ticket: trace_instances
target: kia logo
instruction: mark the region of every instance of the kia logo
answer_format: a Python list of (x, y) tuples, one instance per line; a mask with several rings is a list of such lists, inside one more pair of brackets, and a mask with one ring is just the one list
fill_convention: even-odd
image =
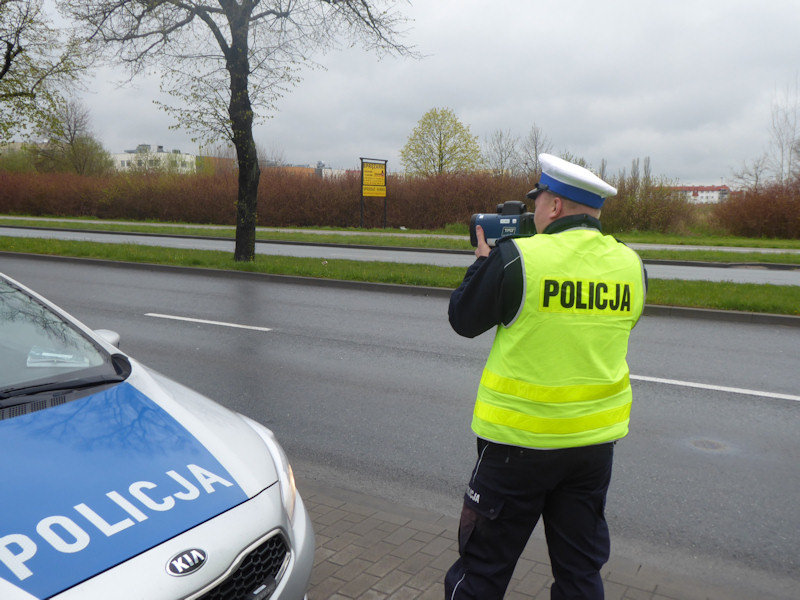
[(184, 576), (195, 572), (205, 564), (207, 556), (203, 550), (194, 548), (184, 551), (174, 556), (167, 564), (166, 569), (169, 574), (175, 576)]

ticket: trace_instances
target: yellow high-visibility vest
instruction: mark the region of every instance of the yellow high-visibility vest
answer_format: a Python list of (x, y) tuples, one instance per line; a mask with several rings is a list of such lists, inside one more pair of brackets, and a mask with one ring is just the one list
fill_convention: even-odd
[(542, 234), (514, 240), (523, 262), (524, 287), (522, 304), (514, 320), (506, 326), (499, 325), (480, 383), (471, 427), (478, 436), (500, 443), (533, 448), (560, 448), (584, 446), (617, 440), (627, 435), (632, 396), (626, 359), (629, 334), (643, 312), (646, 291), (641, 260), (634, 251), (595, 229), (577, 228), (554, 234)]

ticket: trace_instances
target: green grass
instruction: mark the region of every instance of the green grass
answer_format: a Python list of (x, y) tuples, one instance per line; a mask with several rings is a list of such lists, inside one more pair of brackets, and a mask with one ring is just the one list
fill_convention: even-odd
[[(472, 251), (466, 226), (450, 226), (444, 231), (411, 231), (394, 229), (342, 230), (315, 228), (313, 233), (298, 229), (286, 228), (277, 229), (261, 228), (257, 229), (257, 240), (293, 241), (308, 243), (350, 244), (376, 246), (442, 249)], [(800, 240), (756, 240), (744, 238), (713, 236), (699, 238), (636, 232), (619, 236), (623, 242), (631, 244), (642, 243), (680, 245), (708, 245), (709, 250), (642, 250), (638, 252), (644, 259), (682, 260), (706, 262), (783, 264), (800, 265), (800, 253), (745, 253), (714, 250), (713, 246), (754, 247), (795, 250), (800, 249)], [(127, 222), (99, 222), (89, 219), (61, 219), (54, 221), (46, 221), (13, 217), (0, 219), (0, 225), (42, 227), (104, 231), (214, 237), (233, 239), (235, 235), (235, 227), (205, 226), (193, 224), (139, 222), (134, 224)]]
[(627, 232), (617, 236), (627, 243), (642, 243), (709, 246), (752, 247), (780, 249), (800, 249), (800, 239), (789, 239), (753, 238), (713, 235), (674, 235), (651, 232)]
[(800, 253), (771, 253), (749, 252), (732, 252), (708, 250), (699, 251), (689, 250), (644, 250), (638, 249), (637, 253), (644, 259), (651, 260), (676, 260), (700, 262), (731, 263), (770, 264), (800, 265)]
[(464, 273), (464, 268), (381, 262), (374, 262), (260, 255), (251, 263), (234, 262), (231, 252), (152, 247), (134, 244), (113, 244), (28, 238), (5, 238), (0, 235), (0, 251), (99, 259), (103, 260), (253, 272), (355, 281), (452, 288), (458, 287)]
[[(260, 227), (257, 231), (256, 239), (267, 240), (369, 245), (374, 246), (411, 247), (471, 250), (467, 235), (452, 235), (438, 232), (379, 229), (348, 230), (313, 228), (314, 233), (309, 233), (305, 230), (288, 228), (273, 229)], [(91, 231), (125, 232), (171, 235), (199, 236), (235, 239), (235, 226), (205, 226), (194, 224), (130, 222), (96, 222), (92, 220), (78, 219), (47, 221), (14, 217), (0, 219), (0, 225), (27, 227), (43, 227), (61, 229), (77, 229)]]
[(646, 303), (653, 305), (659, 305), (777, 314), (800, 316), (800, 286), (785, 286), (769, 284), (746, 284), (727, 282), (714, 282), (650, 279)]
[[(253, 263), (236, 263), (229, 252), (161, 248), (129, 244), (112, 244), (27, 238), (9, 238), (0, 236), (0, 251), (101, 259), (105, 260), (253, 272), (355, 281), (434, 287), (453, 289), (461, 283), (465, 269), (458, 267), (443, 267), (389, 263), (257, 255)], [(792, 315), (800, 315), (800, 286), (787, 286), (650, 279), (648, 304)]]

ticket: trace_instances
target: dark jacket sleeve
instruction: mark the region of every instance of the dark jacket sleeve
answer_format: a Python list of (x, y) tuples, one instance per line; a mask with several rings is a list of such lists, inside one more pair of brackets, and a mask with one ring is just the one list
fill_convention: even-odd
[(506, 241), (493, 248), (488, 258), (479, 258), (469, 267), (461, 284), (451, 295), (448, 314), (450, 323), (456, 333), (469, 338), (475, 337), (502, 323), (509, 323), (517, 313), (522, 299), (522, 271), (518, 251), (513, 243)]

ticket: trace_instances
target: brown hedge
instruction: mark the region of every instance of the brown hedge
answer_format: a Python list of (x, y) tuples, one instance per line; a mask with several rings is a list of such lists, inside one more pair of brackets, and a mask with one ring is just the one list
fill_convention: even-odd
[[(447, 175), (425, 178), (405, 178), (390, 174), (387, 183), (387, 198), (360, 198), (360, 174), (352, 173), (331, 179), (278, 169), (263, 169), (259, 189), (258, 224), (262, 226), (305, 227), (379, 227), (385, 224), (390, 228), (439, 229), (451, 224), (467, 224), (473, 212), (494, 212), (496, 205), (508, 200), (523, 200), (536, 181), (525, 177), (497, 177), (489, 174)], [(89, 177), (63, 173), (14, 173), (0, 171), (0, 213), (39, 216), (84, 217), (234, 225), (237, 184), (235, 172), (225, 172), (209, 175), (125, 174), (103, 177)], [(800, 183), (732, 194), (728, 200), (703, 213), (713, 221), (709, 227), (734, 236), (800, 238)], [(615, 181), (620, 193), (607, 201), (602, 214), (606, 232), (647, 231), (683, 233), (691, 229), (698, 215), (697, 208), (663, 186), (629, 186), (625, 180)]]

